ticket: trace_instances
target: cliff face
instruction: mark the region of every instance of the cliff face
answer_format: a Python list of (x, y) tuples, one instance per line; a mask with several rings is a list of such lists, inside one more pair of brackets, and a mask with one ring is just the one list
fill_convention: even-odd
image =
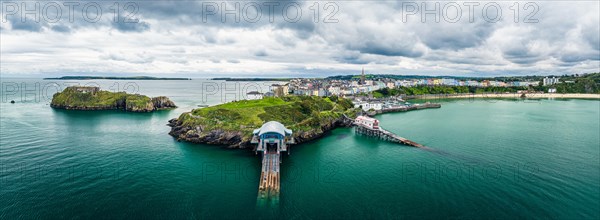
[(128, 94), (124, 92), (116, 92), (102, 91), (97, 87), (69, 87), (61, 92), (54, 94), (50, 106), (54, 108), (74, 110), (121, 110), (135, 112), (149, 112), (162, 109), (174, 108), (177, 106), (166, 97), (163, 96), (152, 98), (146, 96), (135, 94)]
[(261, 100), (242, 100), (194, 110), (181, 114), (178, 118), (170, 120), (171, 130), (169, 134), (180, 140), (196, 143), (223, 145), (233, 148), (247, 148), (251, 146), (252, 133), (254, 129), (259, 128), (267, 121), (278, 121), (293, 131), (293, 136), (296, 143), (303, 143), (321, 137), (327, 132), (337, 127), (347, 125), (344, 115), (353, 115), (355, 110), (351, 102), (345, 99), (334, 97), (329, 98), (306, 96), (287, 96), (259, 99)]
[(244, 133), (241, 131), (225, 131), (221, 129), (211, 130), (205, 130), (202, 125), (196, 126), (189, 126), (183, 125), (182, 121), (175, 119), (171, 119), (168, 124), (171, 128), (169, 135), (176, 137), (178, 141), (183, 140), (188, 142), (197, 143), (217, 145), (222, 145), (227, 146), (231, 148), (246, 148), (250, 146), (250, 140), (248, 139), (244, 140)]
[(165, 96), (158, 96), (160, 97), (155, 97), (151, 99), (153, 104), (154, 108), (159, 109), (169, 108), (173, 108), (177, 107), (173, 101), (169, 100), (169, 98)]
[[(184, 124), (182, 120), (175, 118), (170, 120), (168, 124), (171, 128), (170, 135), (174, 137), (179, 141), (181, 140), (189, 142), (196, 143), (226, 146), (230, 148), (249, 148), (253, 146), (250, 144), (251, 134), (251, 130), (243, 129), (235, 131), (226, 131), (222, 129), (208, 130), (204, 129), (205, 126), (200, 125), (194, 126), (188, 126)], [(323, 123), (320, 127), (305, 131), (294, 132), (293, 136), (296, 144), (300, 144), (317, 139), (323, 136), (328, 132), (339, 127), (350, 127), (353, 123), (343, 117), (341, 117), (334, 120), (330, 120)]]

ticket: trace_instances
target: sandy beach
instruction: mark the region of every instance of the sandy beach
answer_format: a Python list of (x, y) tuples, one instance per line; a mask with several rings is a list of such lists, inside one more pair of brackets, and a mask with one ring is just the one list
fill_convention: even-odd
[[(457, 98), (457, 99), (464, 98), (521, 98), (522, 94), (514, 93), (501, 93), (497, 94), (441, 94), (429, 95), (415, 96), (414, 99), (434, 99)], [(594, 94), (572, 93), (568, 93), (564, 94), (558, 93), (530, 93), (526, 94), (526, 98), (530, 99), (545, 98), (558, 98), (581, 99), (600, 99), (600, 94)]]

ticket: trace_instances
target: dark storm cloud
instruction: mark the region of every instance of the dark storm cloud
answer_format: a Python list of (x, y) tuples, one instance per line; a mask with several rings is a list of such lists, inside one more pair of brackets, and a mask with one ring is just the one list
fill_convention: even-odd
[(594, 52), (586, 53), (567, 53), (563, 54), (560, 58), (560, 60), (566, 63), (576, 63), (585, 61), (590, 60), (595, 61), (599, 61), (600, 59), (600, 54), (599, 50)]
[(519, 64), (532, 64), (544, 59), (542, 56), (533, 53), (525, 48), (517, 48), (509, 50), (503, 52), (503, 57), (508, 60), (514, 63)]
[(28, 31), (35, 32), (39, 32), (43, 30), (43, 26), (41, 21), (39, 22), (36, 21), (31, 18), (27, 18), (23, 21), (20, 17), (14, 16), (7, 16), (8, 23), (9, 21), (10, 23), (12, 28), (10, 29), (15, 30)]
[[(89, 49), (98, 49), (95, 56), (106, 60), (140, 64), (159, 63), (159, 61), (203, 65), (202, 61), (218, 70), (252, 64), (254, 60), (269, 65), (270, 70), (280, 68), (287, 71), (318, 73), (334, 73), (336, 69), (355, 68), (359, 65), (371, 65), (388, 69), (422, 68), (429, 72), (436, 71), (438, 67), (460, 70), (493, 72), (499, 69), (513, 68), (515, 72), (530, 70), (525, 68), (545, 65), (543, 67), (585, 65), (589, 69), (600, 60), (600, 32), (598, 20), (598, 3), (562, 3), (554, 4), (540, 3), (539, 23), (513, 22), (508, 8), (509, 4), (500, 3), (505, 10), (504, 19), (497, 23), (486, 22), (480, 17), (481, 11), (476, 11), (476, 22), (469, 22), (465, 10), (461, 22), (421, 22), (419, 13), (406, 22), (401, 21), (402, 1), (350, 1), (334, 2), (340, 9), (335, 16), (338, 22), (330, 23), (322, 22), (327, 12), (322, 10), (317, 23), (313, 19), (313, 11), (309, 8), (316, 2), (306, 1), (277, 1), (273, 11), (269, 11), (265, 1), (214, 1), (172, 0), (168, 1), (134, 1), (137, 10), (132, 17), (140, 21), (136, 23), (123, 22), (132, 10), (119, 10), (118, 21), (114, 20), (110, 9), (114, 2), (96, 1), (103, 9), (102, 19), (92, 22), (84, 20), (77, 12), (74, 23), (64, 19), (56, 23), (27, 21), (22, 23), (19, 16), (8, 16), (9, 24), (0, 26), (3, 35), (12, 35), (13, 30), (23, 34), (46, 34), (78, 40), (76, 46)], [(49, 42), (20, 47), (13, 43), (9, 51), (16, 53), (38, 48), (60, 54), (59, 48), (40, 48)], [(105, 44), (95, 41), (85, 45), (90, 39), (90, 33), (98, 38), (114, 36), (128, 37), (114, 44)], [(174, 60), (170, 52), (175, 47), (186, 48), (186, 60)], [(237, 6), (240, 11), (237, 22), (235, 16), (224, 12)], [(293, 20), (297, 5), (302, 14), (299, 20)], [(64, 45), (72, 50), (66, 56), (85, 52), (73, 50), (74, 45)], [(207, 7), (216, 7), (214, 13), (206, 14)], [(283, 11), (286, 6), (290, 6), (286, 18)], [(146, 53), (132, 53), (127, 51), (139, 51), (148, 49)], [(319, 2), (319, 8), (324, 8), (325, 2)], [(87, 2), (80, 2), (79, 10)], [(119, 2), (121, 9), (126, 2)], [(301, 66), (311, 66), (310, 70)], [(259, 12), (253, 6), (259, 6)]]
[(266, 51), (267, 50), (262, 49), (263, 50), (259, 50), (254, 53), (254, 56), (261, 57), (269, 56), (268, 55)]
[(368, 41), (363, 44), (357, 45), (349, 45), (347, 49), (360, 51), (362, 53), (378, 55), (389, 56), (397, 56), (410, 57), (414, 58), (422, 56), (425, 52), (416, 48), (415, 48), (413, 44), (408, 44), (401, 42), (384, 42)]
[(67, 27), (69, 26), (63, 25), (55, 25), (51, 26), (51, 29), (56, 32), (67, 33), (71, 32), (71, 28)]
[(600, 25), (596, 26), (587, 27), (583, 30), (583, 37), (592, 48), (598, 51), (599, 49), (600, 51)]
[(142, 32), (147, 30), (151, 27), (150, 26), (147, 22), (142, 21), (134, 22), (128, 22), (120, 21), (118, 22), (112, 22), (112, 27), (122, 32)]
[(425, 28), (415, 28), (416, 32), (422, 41), (431, 49), (447, 49), (456, 50), (478, 46), (482, 44), (489, 36), (496, 29), (493, 24), (482, 22), (472, 23), (466, 22), (460, 23), (433, 23)]
[(460, 52), (456, 53), (444, 53), (432, 54), (428, 55), (426, 59), (431, 61), (440, 62), (446, 62), (456, 64), (466, 64), (475, 66), (484, 65), (495, 65), (499, 64), (499, 61), (485, 57), (470, 55), (462, 54)]
[(353, 51), (355, 52), (348, 52), (334, 55), (333, 58), (334, 59), (339, 62), (343, 63), (354, 64), (366, 64), (370, 63), (370, 61), (363, 58), (362, 56), (359, 52)]

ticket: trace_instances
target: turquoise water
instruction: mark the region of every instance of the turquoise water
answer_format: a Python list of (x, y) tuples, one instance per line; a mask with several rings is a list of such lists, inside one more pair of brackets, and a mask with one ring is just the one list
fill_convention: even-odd
[[(201, 103), (203, 84), (209, 81), (193, 80), (189, 81), (135, 81), (139, 93), (152, 96), (167, 95), (180, 106), (177, 110), (138, 114), (115, 111), (83, 112), (50, 109), (43, 97), (36, 102), (33, 95), (3, 91), (0, 107), (0, 218), (161, 218), (331, 218), (335, 219), (386, 218), (527, 218), (594, 219), (600, 218), (600, 100), (540, 100), (536, 101), (494, 100), (446, 100), (440, 109), (378, 115), (384, 128), (425, 145), (430, 149), (417, 149), (358, 136), (349, 128), (338, 129), (320, 140), (292, 147), (290, 156), (283, 156), (280, 204), (264, 206), (256, 203), (261, 159), (251, 151), (226, 149), (218, 147), (178, 142), (168, 135), (167, 121)], [(36, 82), (43, 84), (49, 82), (29, 79), (3, 79), (2, 83), (24, 82), (31, 89)], [(121, 88), (127, 81), (96, 81), (106, 90), (117, 82)], [(220, 95), (208, 95), (205, 103), (215, 104), (223, 101)], [(5, 98), (18, 102), (9, 105)]]

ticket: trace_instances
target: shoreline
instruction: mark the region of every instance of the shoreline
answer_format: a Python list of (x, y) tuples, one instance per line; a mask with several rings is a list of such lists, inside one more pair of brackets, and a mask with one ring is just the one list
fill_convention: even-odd
[[(495, 94), (434, 94), (426, 95), (408, 96), (407, 99), (461, 99), (484, 98), (509, 98), (520, 99), (522, 94), (516, 93), (505, 93)], [(525, 98), (528, 99), (560, 98), (571, 99), (600, 99), (600, 94), (569, 93), (562, 94), (558, 93), (527, 93)]]

